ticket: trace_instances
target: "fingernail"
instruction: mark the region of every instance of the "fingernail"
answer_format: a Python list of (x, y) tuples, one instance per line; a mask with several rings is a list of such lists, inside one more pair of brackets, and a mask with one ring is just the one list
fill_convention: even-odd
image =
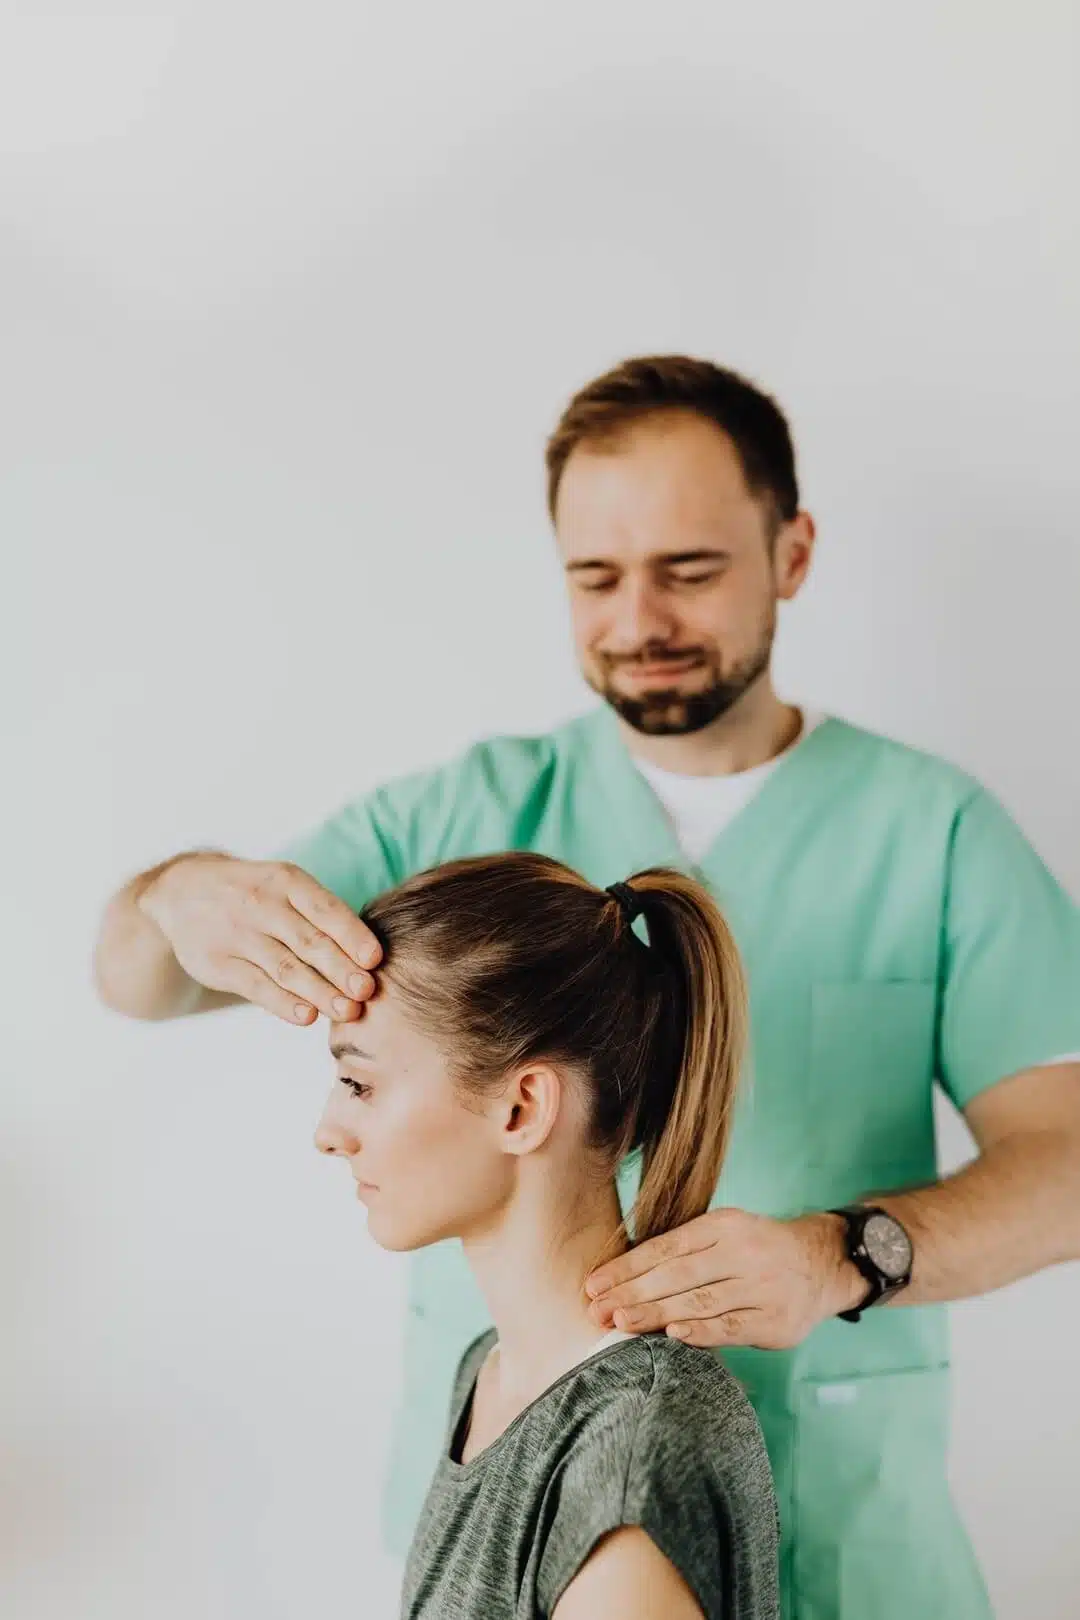
[(349, 977), (348, 986), (356, 998), (361, 998), (367, 993), (369, 986), (369, 979), (367, 974), (354, 974)]
[(636, 1311), (624, 1311), (615, 1312), (615, 1320), (618, 1325), (625, 1329), (633, 1328), (640, 1324), (641, 1318), (640, 1314)]
[(669, 1325), (667, 1331), (670, 1336), (680, 1339), (684, 1339), (688, 1338), (690, 1330), (688, 1326), (684, 1324), (677, 1323)]
[(295, 1009), (295, 1014), (298, 1019), (306, 1022), (311, 1009), (307, 1004), (296, 1004)]
[(339, 997), (333, 999), (332, 1005), (335, 1012), (339, 1017), (343, 1018), (349, 1013), (350, 1004), (346, 999)]
[(589, 1278), (586, 1283), (586, 1290), (593, 1299), (598, 1298), (608, 1291), (606, 1283), (599, 1279)]

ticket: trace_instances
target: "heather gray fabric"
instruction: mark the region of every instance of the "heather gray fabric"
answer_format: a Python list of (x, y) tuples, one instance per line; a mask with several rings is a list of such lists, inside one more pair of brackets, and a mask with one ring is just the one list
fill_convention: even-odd
[(570, 1370), (521, 1413), (493, 1443), (464, 1465), (456, 1461), (477, 1374), (497, 1335), (492, 1328), (468, 1347), (456, 1375), (444, 1447), (409, 1550), (402, 1591), (401, 1620), (544, 1620), (602, 1535), (622, 1525), (640, 1525), (684, 1576), (708, 1620), (774, 1620), (778, 1613), (777, 1508), (767, 1456), (755, 1413), (738, 1383), (714, 1355), (657, 1334), (611, 1344)]

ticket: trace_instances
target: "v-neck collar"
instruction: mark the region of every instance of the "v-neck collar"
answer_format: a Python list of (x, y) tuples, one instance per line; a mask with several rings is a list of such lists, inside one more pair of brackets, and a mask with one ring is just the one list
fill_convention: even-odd
[(586, 718), (586, 758), (610, 804), (610, 846), (620, 851), (627, 872), (651, 865), (668, 865), (699, 878), (726, 868), (739, 859), (739, 852), (750, 853), (750, 841), (794, 803), (806, 786), (805, 767), (816, 768), (827, 758), (847, 728), (844, 723), (827, 716), (809, 733), (776, 757), (775, 766), (748, 801), (737, 810), (696, 863), (681, 846), (668, 813), (626, 746), (614, 713), (605, 706)]
[(627, 1342), (644, 1342), (646, 1335), (627, 1333), (615, 1341), (609, 1333), (580, 1359), (560, 1374), (522, 1409), (483, 1449), (463, 1463), (456, 1456), (466, 1434), (475, 1398), (479, 1373), (489, 1352), (497, 1341), (495, 1329), (489, 1329), (467, 1352), (476, 1362), (467, 1369), (468, 1387), (456, 1413), (442, 1455), (444, 1477), (457, 1480), (468, 1478), (482, 1470), (505, 1446), (538, 1406), (585, 1367), (608, 1359)]

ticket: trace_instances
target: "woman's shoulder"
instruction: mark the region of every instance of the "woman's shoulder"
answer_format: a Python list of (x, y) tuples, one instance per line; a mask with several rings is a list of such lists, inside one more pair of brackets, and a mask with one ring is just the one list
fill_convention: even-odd
[(622, 1351), (607, 1358), (608, 1395), (595, 1414), (601, 1427), (616, 1417), (631, 1438), (633, 1452), (641, 1467), (668, 1466), (679, 1452), (719, 1473), (732, 1466), (744, 1477), (747, 1466), (762, 1464), (768, 1477), (767, 1453), (757, 1416), (742, 1385), (716, 1354), (659, 1334), (650, 1334), (626, 1343)]
[(728, 1501), (733, 1517), (755, 1516), (766, 1505), (775, 1514), (775, 1492), (771, 1466), (758, 1416), (742, 1384), (714, 1352), (690, 1346), (656, 1334), (648, 1339), (656, 1371), (656, 1382), (644, 1408), (639, 1429), (637, 1455), (639, 1470), (657, 1467), (676, 1472), (701, 1470), (707, 1484), (711, 1479), (717, 1498)]
[(695, 1347), (660, 1333), (642, 1336), (653, 1362), (654, 1382), (650, 1393), (652, 1409), (658, 1413), (674, 1408), (696, 1410), (703, 1421), (717, 1423), (739, 1435), (761, 1436), (755, 1411), (743, 1386), (716, 1352)]
[(552, 1605), (604, 1534), (624, 1524), (644, 1530), (692, 1588), (706, 1616), (727, 1614), (733, 1590), (745, 1595), (740, 1615), (769, 1616), (776, 1614), (776, 1567), (779, 1527), (776, 1494), (758, 1419), (742, 1386), (715, 1354), (660, 1335), (645, 1335), (621, 1345), (583, 1373), (580, 1383), (592, 1386), (589, 1399), (579, 1386), (575, 1424), (564, 1427), (567, 1443), (558, 1468), (557, 1505), (541, 1567), (541, 1586)]

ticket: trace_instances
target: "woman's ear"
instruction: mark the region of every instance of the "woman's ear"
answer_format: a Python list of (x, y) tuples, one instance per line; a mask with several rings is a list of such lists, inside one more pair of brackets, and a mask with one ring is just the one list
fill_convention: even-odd
[(568, 1089), (563, 1073), (553, 1063), (537, 1062), (523, 1067), (511, 1073), (506, 1088), (492, 1103), (493, 1116), (500, 1132), (503, 1151), (519, 1156), (535, 1152), (549, 1140), (561, 1113), (567, 1104)]

